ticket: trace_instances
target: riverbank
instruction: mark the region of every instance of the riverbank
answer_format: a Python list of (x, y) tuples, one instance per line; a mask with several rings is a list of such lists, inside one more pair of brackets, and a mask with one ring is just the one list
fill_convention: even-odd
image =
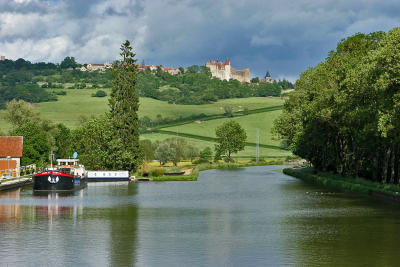
[(302, 168), (287, 168), (283, 169), (283, 173), (300, 179), (306, 182), (324, 186), (340, 191), (350, 192), (382, 198), (391, 200), (400, 201), (400, 187), (395, 185), (389, 184), (383, 184), (376, 182), (371, 181), (361, 178), (348, 177), (344, 177), (340, 175), (327, 172), (319, 172), (315, 173), (314, 169), (310, 167), (304, 167)]
[[(288, 163), (283, 160), (270, 160), (266, 161), (253, 162), (255, 161), (247, 162), (225, 163), (220, 162), (218, 163), (205, 163), (192, 166), (182, 166), (182, 169), (186, 169), (190, 168), (191, 170), (190, 174), (184, 175), (171, 175), (155, 176), (147, 177), (152, 179), (150, 180), (153, 181), (197, 181), (199, 173), (202, 171), (213, 169), (233, 169), (245, 167), (261, 166), (274, 165), (282, 165)], [(139, 175), (138, 174), (137, 178), (147, 178)]]
[(32, 183), (32, 179), (30, 178), (15, 178), (17, 179), (12, 179), (4, 181), (0, 183), (0, 191), (4, 191), (21, 187), (31, 185)]

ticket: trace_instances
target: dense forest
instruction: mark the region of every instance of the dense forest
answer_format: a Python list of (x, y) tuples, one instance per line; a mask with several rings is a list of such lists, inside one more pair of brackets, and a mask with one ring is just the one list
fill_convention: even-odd
[(395, 28), (388, 33), (378, 32), (367, 34), (357, 34), (341, 41), (335, 51), (331, 51), (325, 61), (301, 74), (300, 78), (296, 83), (294, 91), (286, 102), (283, 114), (275, 123), (274, 129), (281, 137), (286, 138), (289, 146), (295, 154), (310, 161), (317, 170), (330, 171), (347, 176), (357, 176), (384, 183), (399, 184), (400, 146), (400, 28)]
[[(7, 102), (13, 99), (26, 101), (32, 103), (51, 101), (57, 101), (57, 95), (67, 94), (67, 91), (56, 90), (58, 89), (111, 88), (113, 81), (111, 70), (90, 72), (77, 69), (78, 65), (73, 57), (66, 57), (60, 64), (46, 63), (42, 62), (34, 63), (21, 59), (15, 61), (9, 60), (0, 61), (0, 74), (2, 78), (0, 84), (0, 109), (4, 109)], [(242, 83), (235, 80), (227, 81), (212, 78), (208, 68), (196, 65), (188, 67), (185, 71), (182, 67), (179, 75), (172, 75), (159, 69), (152, 71), (139, 72), (138, 80), (139, 96), (152, 98), (179, 104), (201, 104), (214, 102), (220, 99), (256, 96), (280, 96), (282, 90), (293, 88), (293, 84), (285, 80), (274, 83)]]

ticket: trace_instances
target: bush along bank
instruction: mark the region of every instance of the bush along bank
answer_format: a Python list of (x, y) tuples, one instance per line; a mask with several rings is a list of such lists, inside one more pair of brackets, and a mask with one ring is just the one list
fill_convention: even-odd
[(312, 167), (298, 168), (284, 168), (283, 173), (300, 179), (306, 182), (324, 186), (341, 191), (358, 193), (364, 195), (370, 195), (386, 199), (393, 200), (400, 202), (400, 187), (396, 185), (390, 184), (383, 184), (376, 182), (371, 181), (361, 178), (348, 177), (344, 177), (340, 175), (327, 172), (316, 172)]
[(271, 165), (281, 165), (285, 162), (283, 159), (279, 160), (270, 160), (255, 162), (251, 161), (242, 163), (238, 162), (230, 163), (224, 163), (220, 162), (216, 163), (205, 163), (194, 165), (181, 166), (181, 170), (190, 168), (192, 169), (191, 173), (187, 175), (186, 174), (182, 175), (165, 175), (165, 171), (158, 167), (154, 169), (148, 171), (148, 175), (145, 177), (140, 173), (136, 173), (136, 178), (149, 178), (153, 181), (197, 181), (198, 176), (200, 171), (203, 171), (213, 169), (234, 169), (244, 167), (260, 166)]

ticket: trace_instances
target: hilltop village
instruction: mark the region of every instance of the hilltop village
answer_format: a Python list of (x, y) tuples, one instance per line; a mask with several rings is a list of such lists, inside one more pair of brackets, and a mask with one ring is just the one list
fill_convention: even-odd
[[(237, 81), (251, 83), (251, 78), (250, 68), (245, 68), (241, 70), (236, 70), (231, 64), (230, 60), (227, 58), (225, 62), (221, 62), (212, 60), (206, 62), (205, 66), (209, 68), (211, 73), (211, 76), (219, 79), (228, 81), (232, 79)], [(181, 68), (164, 67), (160, 65), (153, 65), (137, 64), (139, 71), (151, 70), (149, 71), (155, 71), (159, 68), (163, 71), (168, 73), (172, 75), (176, 75), (182, 72), (183, 69)], [(101, 64), (96, 64), (92, 63), (84, 64), (78, 70), (85, 71), (104, 71), (107, 69), (112, 67), (112, 64), (108, 62)], [(258, 81), (260, 82), (273, 83), (277, 81), (271, 78), (269, 71), (267, 71), (266, 76)]]
[[(205, 67), (209, 68), (212, 77), (228, 81), (232, 79), (237, 81), (251, 83), (251, 77), (250, 68), (245, 68), (241, 70), (236, 70), (231, 64), (230, 60), (227, 58), (225, 62), (221, 62), (213, 60), (206, 61)], [(112, 68), (113, 64), (109, 62), (99, 64), (97, 63), (89, 63), (79, 64), (75, 63), (77, 67), (71, 67), (68, 69), (77, 69), (83, 72), (91, 72), (98, 71), (103, 72), (107, 69)], [(176, 75), (180, 73), (185, 69), (182, 68), (164, 67), (161, 65), (145, 65), (144, 62), (141, 64), (137, 64), (139, 71), (147, 71), (145, 70), (155, 71), (159, 69), (172, 75)], [(267, 70), (265, 77), (256, 82), (263, 83), (273, 83), (277, 81), (271, 78), (270, 72)], [(6, 60), (6, 56), (0, 56), (0, 61)]]

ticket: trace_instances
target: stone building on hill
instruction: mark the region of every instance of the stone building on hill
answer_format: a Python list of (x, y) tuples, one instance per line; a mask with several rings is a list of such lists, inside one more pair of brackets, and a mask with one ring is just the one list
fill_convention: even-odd
[(267, 70), (265, 77), (260, 80), (261, 83), (272, 83), (276, 82), (276, 80), (271, 78), (270, 72)]
[(23, 154), (23, 136), (0, 136), (0, 178), (4, 174), (10, 173), (12, 176), (17, 177), (20, 175), (20, 160)]
[(165, 72), (167, 72), (172, 75), (176, 75), (180, 73), (180, 72), (179, 68), (169, 68), (171, 67), (165, 68), (160, 65), (161, 66), (151, 65), (137, 65), (139, 71), (143, 71), (147, 70), (154, 71), (158, 69), (159, 66), (161, 70)]
[(237, 80), (241, 82), (250, 82), (250, 70), (249, 68), (245, 68), (239, 71), (232, 67), (229, 59), (226, 59), (225, 63), (212, 60), (208, 61), (205, 66), (209, 68), (211, 72), (212, 76), (218, 78), (222, 80), (228, 80), (233, 79)]
[(108, 63), (100, 64), (95, 64), (89, 63), (85, 65), (87, 66), (83, 66), (79, 69), (82, 71), (105, 71), (107, 69), (112, 67), (112, 64), (107, 62)]

